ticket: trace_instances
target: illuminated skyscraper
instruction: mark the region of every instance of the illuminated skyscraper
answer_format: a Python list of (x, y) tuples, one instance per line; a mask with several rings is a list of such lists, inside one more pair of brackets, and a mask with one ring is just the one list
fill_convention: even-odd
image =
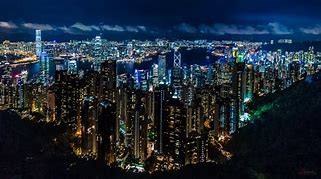
[(49, 83), (49, 63), (50, 63), (48, 54), (45, 52), (41, 52), (41, 56), (39, 61), (40, 69), (40, 77), (41, 83), (45, 86), (47, 86)]
[(97, 126), (98, 128), (97, 121), (97, 116), (98, 112), (97, 105), (97, 100), (95, 97), (89, 96), (84, 99), (81, 111), (81, 116), (82, 136), (82, 153), (87, 154), (93, 154), (93, 156), (96, 156), (98, 151), (98, 143)]
[(164, 138), (164, 145), (163, 147), (164, 153), (169, 155), (173, 157), (175, 165), (180, 168), (185, 162), (185, 151), (186, 129), (186, 111), (182, 103), (177, 99), (173, 98), (168, 101), (166, 105), (165, 111), (165, 115)]
[(180, 100), (181, 98), (182, 93), (183, 77), (183, 70), (181, 66), (181, 55), (177, 48), (176, 48), (174, 53), (174, 57), (172, 73), (171, 78), (171, 84), (175, 93), (174, 93)]
[(102, 41), (100, 36), (96, 36), (94, 40), (94, 69), (95, 71), (99, 71), (102, 69), (100, 68), (102, 61)]
[(56, 103), (55, 101), (56, 109), (56, 117), (58, 121), (68, 125), (72, 127), (72, 129), (76, 129), (77, 121), (79, 113), (81, 101), (80, 94), (81, 81), (77, 75), (72, 74), (68, 74), (67, 70), (57, 70), (55, 74), (55, 86), (56, 90), (55, 91)]
[(69, 61), (68, 62), (68, 73), (71, 74), (77, 74), (77, 61), (75, 60), (71, 60)]
[(178, 48), (175, 48), (174, 55), (174, 68), (177, 67), (175, 68), (180, 68), (181, 66), (181, 54), (178, 50)]
[(116, 61), (114, 60), (108, 59), (110, 60), (104, 61), (101, 65), (101, 84), (100, 82), (101, 88), (101, 98), (103, 99), (107, 99), (113, 102), (117, 101), (116, 100)]
[(245, 122), (243, 117), (244, 113), (244, 103), (246, 87), (246, 72), (245, 68), (244, 55), (241, 53), (235, 51), (234, 53), (233, 51), (234, 64), (235, 62), (233, 69), (233, 75), (232, 79), (233, 83), (233, 98), (235, 101), (235, 106), (230, 106), (234, 109), (231, 110), (235, 112), (235, 118), (230, 120), (231, 125), (230, 128), (233, 129), (237, 129), (242, 126), (242, 122)]
[(164, 55), (160, 55), (158, 58), (158, 72), (159, 82), (162, 82), (164, 85), (166, 81), (166, 56)]
[(133, 139), (134, 157), (140, 159), (142, 163), (147, 157), (147, 122), (146, 105), (146, 96), (141, 92), (137, 92), (137, 94), (136, 95), (138, 99), (136, 103), (135, 110), (135, 118), (133, 128)]
[(159, 87), (155, 88), (154, 92), (154, 118), (156, 131), (156, 137), (155, 148), (158, 153), (163, 153), (164, 141), (164, 132), (165, 126), (164, 111), (166, 104), (166, 85), (164, 84), (160, 84)]
[(159, 77), (158, 72), (159, 74), (159, 68), (157, 64), (153, 64), (152, 67), (151, 75), (152, 77), (152, 81), (153, 87), (157, 87), (159, 84)]
[(41, 30), (36, 30), (36, 39), (35, 37), (36, 45), (36, 54), (39, 59), (41, 57), (42, 49), (42, 41), (41, 34)]
[(137, 90), (141, 90), (145, 92), (148, 91), (149, 87), (148, 89), (148, 71), (146, 70), (135, 70), (135, 87)]
[(133, 43), (131, 42), (130, 41), (127, 45), (127, 54), (129, 58), (132, 58), (134, 54)]

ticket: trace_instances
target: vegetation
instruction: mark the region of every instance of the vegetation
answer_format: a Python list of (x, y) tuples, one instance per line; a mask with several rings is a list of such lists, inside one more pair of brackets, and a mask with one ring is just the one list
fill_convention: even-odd
[(316, 75), (312, 80), (300, 82), (285, 91), (269, 95), (265, 97), (255, 99), (250, 107), (251, 112), (255, 117), (252, 123), (236, 132), (230, 141), (225, 147), (234, 154), (232, 159), (223, 164), (212, 164), (208, 163), (188, 166), (179, 171), (148, 174), (130, 174), (116, 168), (109, 168), (97, 161), (87, 161), (79, 159), (72, 154), (65, 136), (63, 128), (21, 120), (18, 115), (10, 111), (0, 112), (0, 178), (9, 178), (13, 177), (24, 178), (144, 178), (212, 178), (296, 178), (304, 176), (317, 177), (321, 174), (321, 116), (321, 75)]

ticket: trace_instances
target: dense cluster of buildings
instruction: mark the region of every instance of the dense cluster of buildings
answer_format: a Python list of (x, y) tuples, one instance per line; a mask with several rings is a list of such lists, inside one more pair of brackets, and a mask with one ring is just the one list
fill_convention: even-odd
[[(120, 166), (129, 170), (138, 171), (146, 169), (150, 171), (178, 169), (184, 165), (205, 162), (216, 162), (221, 156), (229, 158), (229, 153), (223, 150), (220, 143), (227, 139), (233, 133), (251, 121), (251, 114), (246, 105), (255, 96), (260, 96), (286, 89), (296, 82), (315, 72), (320, 69), (318, 54), (311, 47), (308, 51), (290, 52), (284, 52), (280, 50), (273, 52), (264, 51), (259, 49), (261, 43), (239, 42), (233, 42), (181, 41), (171, 42), (159, 39), (153, 42), (145, 41), (108, 42), (98, 37), (90, 41), (78, 41), (66, 43), (46, 42), (41, 42), (41, 31), (36, 31), (36, 43), (26, 43), (20, 48), (26, 51), (33, 49), (39, 60), (40, 72), (35, 78), (28, 78), (28, 71), (12, 76), (10, 65), (4, 65), (0, 85), (0, 108), (5, 109), (14, 109), (18, 111), (25, 117), (35, 118), (32, 114), (36, 113), (44, 116), (40, 120), (67, 126), (76, 141), (73, 145), (76, 153), (80, 156), (104, 161), (108, 164)], [(207, 48), (220, 58), (216, 61), (206, 65), (183, 65), (181, 51), (188, 48)], [(146, 69), (134, 68), (157, 54), (158, 60)], [(79, 70), (78, 61), (85, 60), (91, 61), (84, 69)], [(50, 75), (49, 68), (50, 63), (54, 64), (54, 75)], [(170, 51), (173, 56), (169, 61), (168, 55)], [(11, 46), (6, 44), (7, 49)], [(0, 51), (5, 47), (1, 46)]]

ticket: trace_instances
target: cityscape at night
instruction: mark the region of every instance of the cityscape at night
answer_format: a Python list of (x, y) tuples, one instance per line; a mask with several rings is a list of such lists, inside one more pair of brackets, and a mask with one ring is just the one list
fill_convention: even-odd
[(321, 24), (321, 14), (317, 13), (321, 3), (316, 1), (310, 3), (286, 0), (281, 2), (274, 0), (258, 2), (247, 0), (241, 3), (235, 0), (219, 1), (202, 0), (195, 2), (190, 0), (173, 2), (169, 1), (127, 0), (123, 2), (113, 0), (69, 1), (34, 0), (26, 2), (18, 0), (1, 0), (0, 5), (0, 178), (296, 178), (307, 177), (320, 178), (321, 122)]

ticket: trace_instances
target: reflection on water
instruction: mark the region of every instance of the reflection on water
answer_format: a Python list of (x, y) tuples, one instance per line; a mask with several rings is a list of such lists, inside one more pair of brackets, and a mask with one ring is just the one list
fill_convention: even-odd
[[(206, 65), (213, 63), (218, 58), (211, 55), (206, 49), (198, 48), (199, 49), (185, 50), (181, 50), (182, 58), (182, 65), (189, 65), (193, 64)], [(148, 61), (138, 65), (130, 64), (118, 64), (117, 69), (118, 73), (132, 73), (136, 67), (136, 69), (149, 69), (153, 63), (158, 63), (158, 56), (153, 56), (151, 61)], [(28, 78), (30, 79), (38, 75), (40, 71), (40, 63), (35, 63), (33, 64), (17, 66), (12, 69), (12, 77), (24, 70), (28, 70)], [(64, 69), (68, 69), (67, 60), (60, 60), (56, 62), (52, 59), (49, 59), (49, 75), (54, 77), (55, 73), (56, 63), (64, 64)], [(85, 61), (79, 60), (77, 63), (77, 71), (81, 70), (86, 71), (91, 69), (92, 63), (88, 61), (84, 60)], [(171, 68), (173, 64), (173, 52), (166, 54), (167, 62), (167, 68)], [(3, 75), (3, 70), (0, 68), (0, 74)]]

